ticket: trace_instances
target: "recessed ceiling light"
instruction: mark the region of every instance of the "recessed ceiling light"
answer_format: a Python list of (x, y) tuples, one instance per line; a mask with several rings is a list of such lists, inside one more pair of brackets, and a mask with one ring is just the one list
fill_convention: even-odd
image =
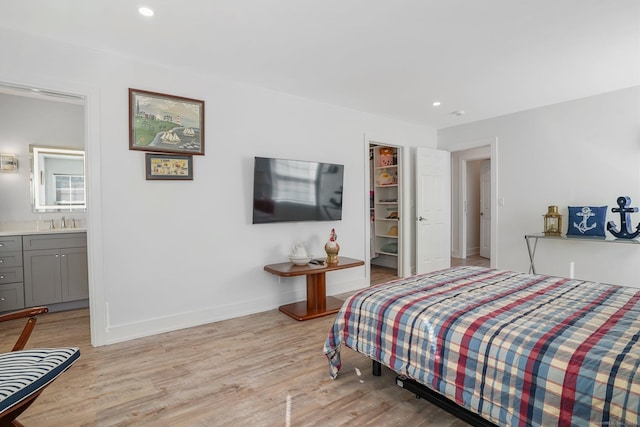
[(138, 11), (139, 11), (140, 14), (146, 17), (151, 17), (154, 15), (154, 11), (151, 9), (147, 7), (139, 7)]
[(457, 116), (461, 116), (465, 114), (465, 111), (463, 110), (457, 110), (450, 113), (451, 114)]
[(441, 105), (441, 102), (439, 101), (435, 101), (431, 104), (435, 107), (437, 107)]

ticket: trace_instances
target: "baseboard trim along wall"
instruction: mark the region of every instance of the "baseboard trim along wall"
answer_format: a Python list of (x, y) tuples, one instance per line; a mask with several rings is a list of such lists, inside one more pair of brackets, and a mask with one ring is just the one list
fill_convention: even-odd
[[(297, 290), (278, 295), (282, 298), (262, 298), (229, 305), (211, 307), (198, 311), (179, 313), (147, 319), (142, 321), (108, 326), (106, 344), (112, 344), (149, 336), (188, 328), (272, 310), (277, 310), (280, 305), (303, 300), (305, 296), (306, 289), (302, 280)], [(329, 276), (327, 282), (327, 295), (336, 295), (367, 287), (364, 277), (358, 280), (331, 284)]]

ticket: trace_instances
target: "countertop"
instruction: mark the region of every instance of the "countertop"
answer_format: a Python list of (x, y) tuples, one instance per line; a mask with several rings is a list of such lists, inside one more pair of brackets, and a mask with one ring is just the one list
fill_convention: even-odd
[(60, 228), (58, 227), (53, 229), (49, 228), (49, 224), (38, 224), (34, 222), (27, 222), (23, 223), (0, 223), (0, 237), (5, 236), (22, 235), (45, 234), (75, 233), (86, 232), (86, 228), (82, 227), (70, 228)]

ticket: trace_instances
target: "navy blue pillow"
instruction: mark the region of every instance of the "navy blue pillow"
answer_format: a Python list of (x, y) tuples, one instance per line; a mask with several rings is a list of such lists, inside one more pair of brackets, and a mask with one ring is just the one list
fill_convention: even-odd
[(607, 210), (607, 206), (596, 207), (592, 206), (581, 206), (575, 207), (569, 206), (568, 227), (567, 235), (580, 236), (592, 236), (605, 237), (605, 223)]

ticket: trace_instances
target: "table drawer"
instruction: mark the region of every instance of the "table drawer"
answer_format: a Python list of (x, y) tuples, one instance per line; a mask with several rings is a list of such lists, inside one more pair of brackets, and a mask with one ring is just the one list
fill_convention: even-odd
[(23, 283), (11, 283), (13, 284), (0, 285), (0, 312), (8, 311), (13, 310), (20, 309), (24, 308), (24, 292)]
[(21, 265), (17, 267), (3, 268), (0, 269), (0, 284), (4, 284), (16, 282), (23, 282), (23, 269)]
[(2, 252), (0, 255), (0, 269), (5, 268), (11, 267), (22, 266), (22, 252)]
[(7, 252), (18, 251), (22, 251), (22, 236), (2, 236), (0, 239), (0, 253)]

